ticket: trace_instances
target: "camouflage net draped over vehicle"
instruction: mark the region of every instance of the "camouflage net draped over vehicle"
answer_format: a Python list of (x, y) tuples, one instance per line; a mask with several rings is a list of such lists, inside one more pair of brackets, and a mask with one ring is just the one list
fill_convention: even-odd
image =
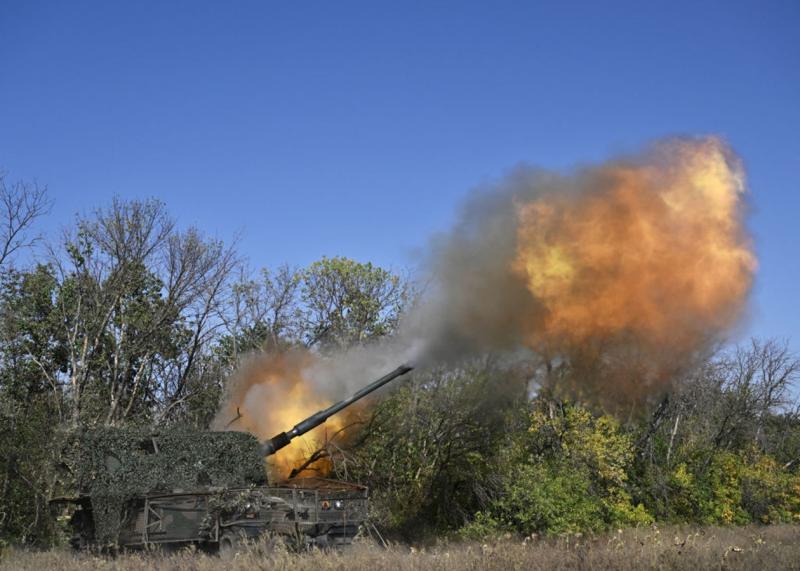
[(67, 469), (66, 492), (91, 499), (96, 537), (99, 544), (112, 544), (117, 543), (127, 504), (130, 499), (152, 493), (208, 490), (255, 485), (266, 483), (265, 462), (258, 442), (252, 435), (235, 432), (204, 432), (188, 429), (173, 429), (156, 432), (139, 429), (99, 428), (74, 432), (64, 448), (63, 463)]

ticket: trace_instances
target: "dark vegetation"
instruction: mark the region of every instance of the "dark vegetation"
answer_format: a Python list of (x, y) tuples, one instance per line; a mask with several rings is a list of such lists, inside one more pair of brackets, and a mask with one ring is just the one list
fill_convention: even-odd
[[(776, 524), (800, 520), (800, 415), (793, 401), (800, 363), (781, 340), (754, 340), (737, 348), (708, 352), (665, 390), (624, 408), (611, 409), (576, 389), (589, 370), (530, 357), (510, 360), (502, 355), (479, 355), (415, 375), (372, 409), (351, 417), (352, 426), (317, 453), (328, 458), (336, 476), (371, 486), (374, 522), (386, 537), (425, 541), (431, 537), (558, 536), (664, 523), (713, 525)], [(62, 431), (106, 426), (153, 427), (162, 431), (207, 427), (219, 405), (225, 380), (248, 351), (276, 351), (300, 345), (324, 354), (389, 336), (415, 296), (408, 280), (390, 271), (344, 258), (325, 258), (305, 268), (247, 271), (233, 248), (194, 229), (179, 229), (160, 202), (116, 202), (76, 222), (59, 240), (37, 240), (34, 221), (49, 207), (44, 189), (20, 183), (2, 186), (0, 212), (0, 296), (0, 536), (7, 545), (49, 545), (63, 540), (61, 521), (48, 502), (59, 493), (53, 463)], [(606, 557), (615, 535), (579, 557)], [(404, 558), (403, 568), (430, 568), (436, 556), (428, 553), (425, 565)], [(48, 566), (22, 558), (19, 567)], [(530, 552), (514, 550), (523, 565)], [(626, 549), (639, 549), (625, 532)], [(717, 544), (707, 557), (723, 558)]]

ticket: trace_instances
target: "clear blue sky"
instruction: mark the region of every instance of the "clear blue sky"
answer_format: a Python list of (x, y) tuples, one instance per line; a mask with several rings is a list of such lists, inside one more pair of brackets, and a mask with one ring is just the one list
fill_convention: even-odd
[(749, 172), (754, 210), (752, 222), (761, 264), (748, 333), (791, 337), (799, 348), (800, 140), (800, 1), (548, 2), (417, 3), (365, 2), (112, 2), (1, 0), (0, 5), (0, 166), (13, 178), (34, 178), (48, 185), (57, 207), (45, 224), (53, 234), (76, 214), (108, 203), (111, 196), (162, 198), (180, 221), (226, 239), (241, 231), (241, 250), (254, 265), (305, 264), (324, 255), (344, 255), (398, 268), (407, 266), (432, 233), (447, 229), (466, 193), (480, 182), (496, 178), (521, 161), (558, 169), (631, 150), (656, 136), (719, 133), (742, 155)]

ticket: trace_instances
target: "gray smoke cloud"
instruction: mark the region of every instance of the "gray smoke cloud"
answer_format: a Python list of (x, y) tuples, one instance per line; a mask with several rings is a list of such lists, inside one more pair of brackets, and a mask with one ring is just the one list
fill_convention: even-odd
[[(744, 175), (736, 155), (718, 138), (660, 140), (641, 153), (563, 175), (521, 165), (500, 181), (475, 190), (464, 205), (452, 230), (432, 239), (421, 277), (430, 285), (422, 299), (408, 314), (391, 340), (347, 352), (315, 365), (309, 376), (317, 386), (337, 396), (351, 391), (403, 362), (422, 368), (488, 352), (518, 352), (522, 348), (574, 363), (576, 368), (610, 386), (616, 383), (629, 392), (659, 387), (734, 328), (744, 312), (756, 265), (751, 240), (744, 224)], [(619, 373), (630, 363), (637, 363), (635, 375)]]
[(499, 181), (475, 190), (462, 207), (453, 229), (432, 239), (419, 278), (427, 286), (421, 299), (407, 314), (391, 338), (323, 359), (314, 359), (302, 375), (318, 392), (335, 401), (403, 363), (423, 368), (489, 352), (519, 354), (525, 350), (562, 362), (570, 361), (585, 377), (630, 391), (663, 385), (674, 373), (734, 327), (744, 310), (757, 263), (743, 218), (744, 175), (734, 153), (716, 138), (662, 140), (637, 156), (625, 157), (563, 175), (521, 166)]
[(449, 233), (436, 236), (430, 241), (427, 255), (422, 264), (420, 280), (425, 284), (421, 298), (400, 322), (397, 332), (389, 339), (358, 347), (315, 363), (306, 375), (312, 383), (331, 398), (340, 398), (403, 363), (422, 368), (453, 362), (488, 351), (512, 351), (521, 347), (524, 331), (524, 316), (536, 313), (536, 300), (530, 294), (521, 278), (511, 268), (517, 245), (515, 202), (524, 196), (532, 196), (545, 186), (548, 178), (546, 173), (521, 167), (500, 183), (476, 189), (462, 207), (457, 223)]

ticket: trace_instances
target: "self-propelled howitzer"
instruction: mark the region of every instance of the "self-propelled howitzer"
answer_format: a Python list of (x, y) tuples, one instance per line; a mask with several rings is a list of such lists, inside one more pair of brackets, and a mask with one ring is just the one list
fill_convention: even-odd
[(402, 365), (386, 375), (380, 378), (361, 389), (350, 397), (314, 414), (295, 425), (291, 430), (279, 434), (263, 443), (262, 450), (265, 456), (272, 455), (289, 444), (293, 439), (306, 433), (320, 425), (332, 416), (397, 378), (411, 371), (413, 367), (406, 365)]
[(318, 478), (294, 478), (282, 483), (268, 483), (264, 469), (264, 457), (287, 445), (290, 441), (325, 422), (329, 417), (412, 369), (407, 366), (401, 366), (342, 401), (300, 422), (291, 430), (261, 444), (252, 434), (240, 432), (199, 431), (188, 427), (162, 429), (103, 427), (66, 433), (60, 453), (60, 493), (52, 502), (69, 515), (73, 534), (71, 542), (76, 548), (134, 548), (165, 544), (176, 546), (189, 544), (218, 549), (222, 553), (233, 553), (243, 540), (270, 537), (300, 545), (332, 546), (350, 543), (366, 520), (368, 511), (368, 490), (360, 485)]

